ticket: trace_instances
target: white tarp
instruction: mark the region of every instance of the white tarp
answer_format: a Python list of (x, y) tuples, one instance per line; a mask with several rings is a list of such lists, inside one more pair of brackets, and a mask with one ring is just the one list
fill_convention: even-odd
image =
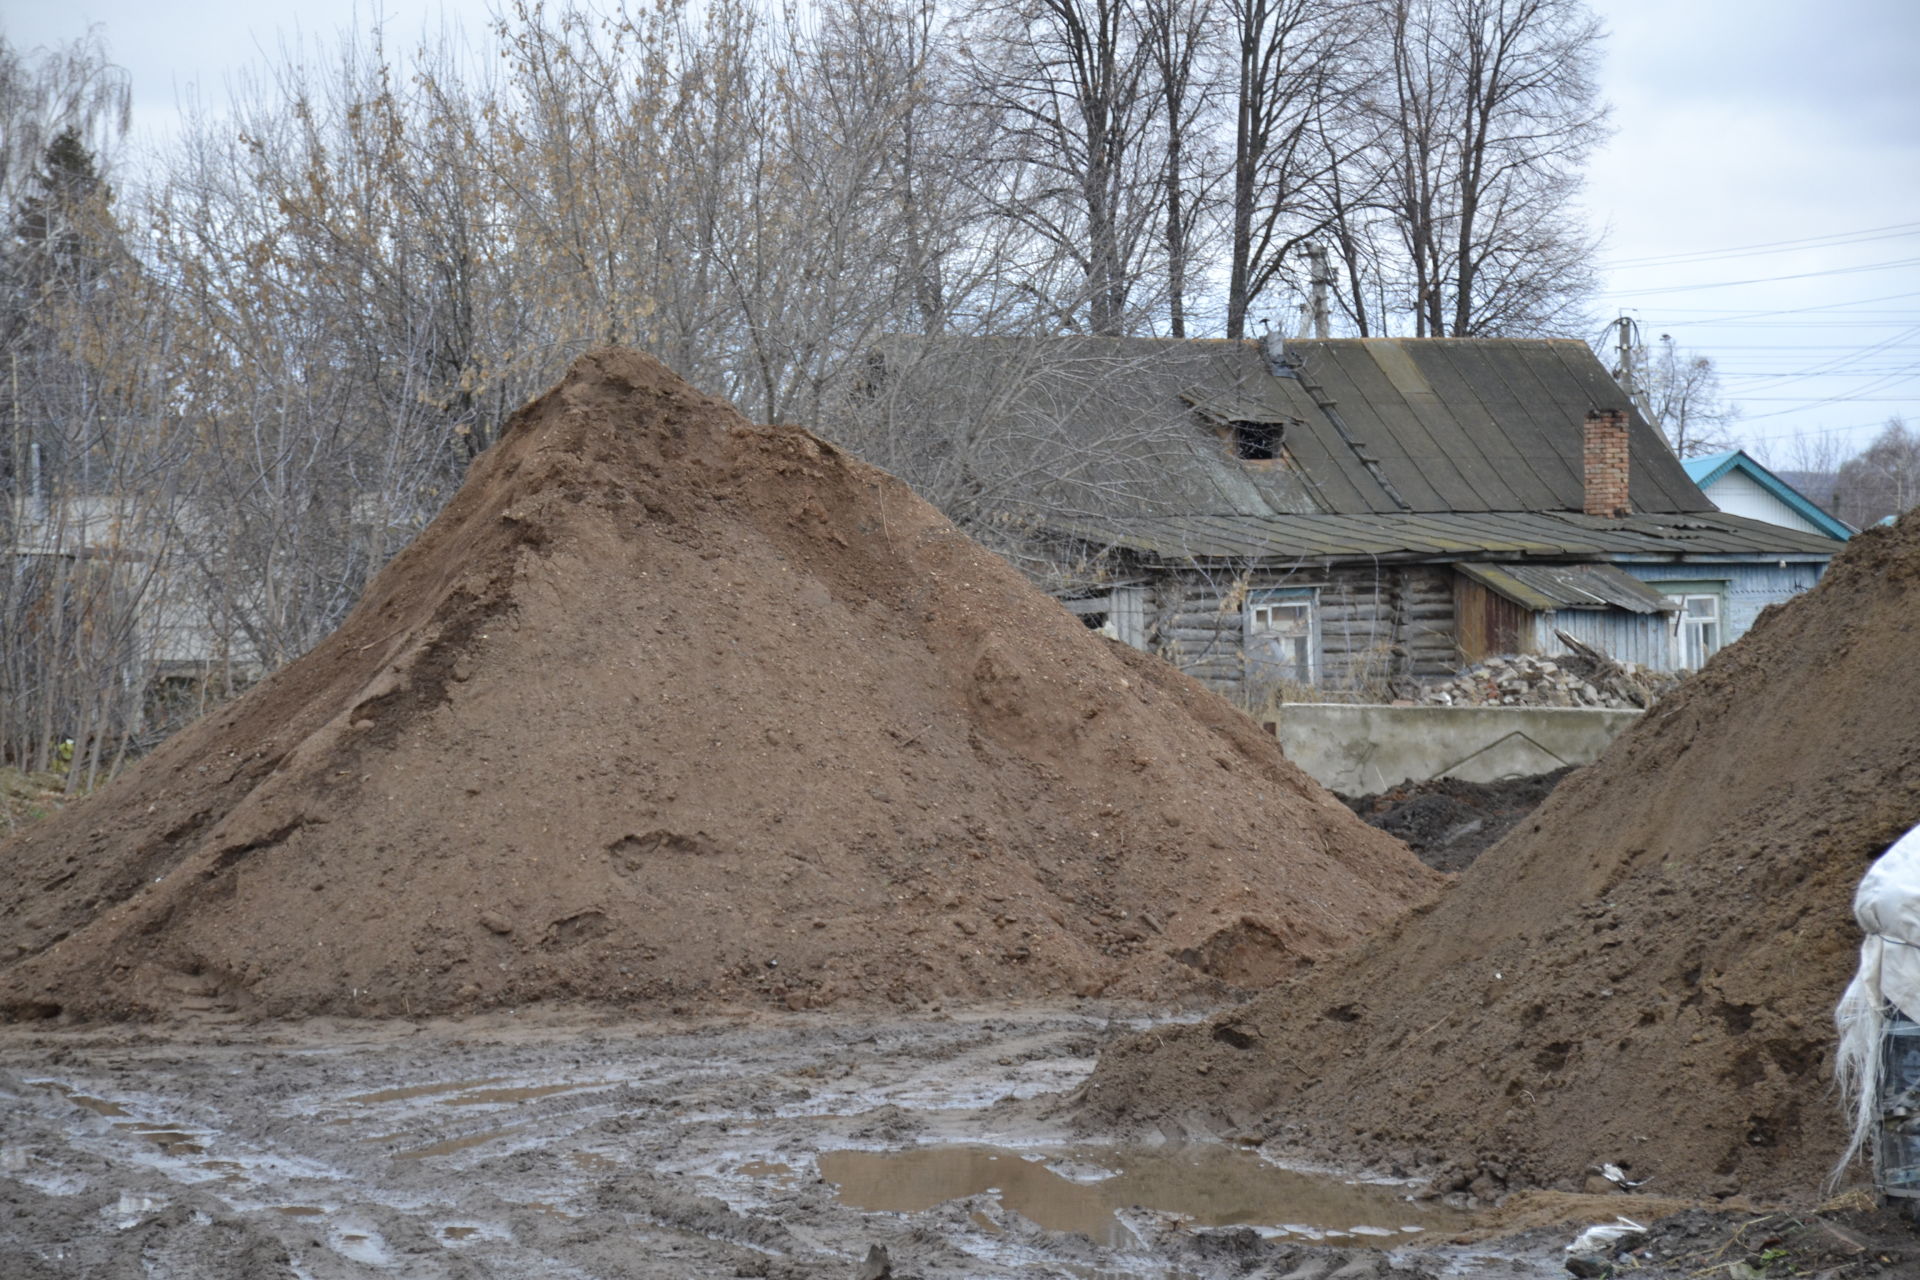
[(1884, 1031), (1886, 1006), (1890, 1003), (1911, 1021), (1920, 1022), (1920, 826), (1902, 836), (1868, 868), (1855, 893), (1854, 914), (1864, 932), (1859, 969), (1837, 1007), (1835, 1016), (1840, 1038), (1835, 1070), (1854, 1117), (1852, 1140), (1835, 1173), (1839, 1174), (1864, 1144), (1877, 1119), (1880, 1088), (1880, 1042)]

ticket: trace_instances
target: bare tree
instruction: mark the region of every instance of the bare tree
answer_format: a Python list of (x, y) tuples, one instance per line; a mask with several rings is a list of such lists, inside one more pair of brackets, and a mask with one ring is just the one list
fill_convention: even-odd
[(1234, 121), (1231, 148), (1229, 252), (1225, 325), (1228, 338), (1245, 338), (1248, 311), (1275, 282), (1292, 252), (1304, 242), (1325, 232), (1348, 194), (1339, 188), (1341, 171), (1365, 135), (1366, 123), (1354, 111), (1370, 72), (1363, 64), (1361, 39), (1369, 10), (1342, 0), (1224, 0), (1232, 72)]
[(0, 593), (0, 759), (34, 770), (66, 759), (69, 788), (85, 786), (117, 760), (141, 725), (143, 697), (159, 653), (171, 502), (180, 464), (172, 454), (163, 366), (169, 338), (153, 280), (143, 271), (118, 215), (104, 152), (125, 125), (126, 87), (97, 32), (72, 45), (42, 52), (31, 62), (0, 41), (0, 186), (9, 202), (0, 253)]
[(1866, 449), (1840, 465), (1836, 479), (1835, 514), (1857, 527), (1866, 527), (1920, 506), (1920, 434), (1907, 426), (1902, 416), (1891, 417)]
[(1739, 408), (1723, 398), (1717, 368), (1709, 357), (1680, 349), (1671, 335), (1661, 334), (1656, 348), (1650, 353), (1643, 346), (1633, 354), (1640, 371), (1639, 383), (1654, 423), (1659, 426), (1678, 456), (1688, 458), (1729, 450), (1736, 446), (1730, 427), (1739, 417)]
[(1604, 110), (1596, 101), (1593, 73), (1601, 27), (1580, 0), (1382, 0), (1390, 86), (1378, 103), (1382, 142), (1376, 151), (1385, 199), (1403, 249), (1401, 288), (1418, 337), (1541, 333), (1567, 329), (1592, 286), (1590, 240), (1572, 208), (1582, 162), (1604, 134)]
[(1153, 131), (1159, 120), (1159, 102), (1152, 88), (1152, 53), (1144, 45), (1138, 12), (1128, 0), (1016, 0), (984, 10), (972, 33), (974, 91), (1002, 117), (998, 211), (1033, 236), (1049, 257), (1058, 253), (1078, 268), (1078, 288), (1051, 303), (1061, 323), (1103, 336), (1125, 334), (1136, 321), (1139, 286), (1160, 201), (1157, 197), (1160, 164), (1152, 152)]
[(1833, 433), (1797, 431), (1785, 440), (1756, 442), (1750, 447), (1754, 456), (1792, 487), (1827, 512), (1837, 515), (1836, 487), (1839, 467), (1847, 457), (1837, 438)]
[(1214, 20), (1215, 0), (1143, 0), (1143, 34), (1151, 59), (1160, 117), (1163, 244), (1168, 332), (1175, 338), (1187, 337), (1187, 311), (1198, 266), (1199, 238), (1214, 175), (1209, 137), (1203, 127), (1213, 107), (1213, 88), (1208, 61), (1208, 32)]

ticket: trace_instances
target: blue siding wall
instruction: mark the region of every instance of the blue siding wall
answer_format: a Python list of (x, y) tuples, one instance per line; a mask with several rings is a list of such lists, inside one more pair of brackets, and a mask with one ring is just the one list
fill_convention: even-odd
[[(1725, 603), (1722, 648), (1745, 634), (1766, 606), (1786, 601), (1813, 585), (1826, 565), (1818, 563), (1759, 564), (1621, 564), (1621, 568), (1653, 586), (1663, 582), (1721, 583)], [(1557, 628), (1619, 661), (1636, 663), (1657, 670), (1674, 670), (1680, 658), (1671, 615), (1639, 615), (1620, 610), (1566, 610), (1532, 614), (1532, 651), (1550, 656), (1566, 652), (1553, 633)]]
[(1645, 564), (1623, 563), (1618, 566), (1641, 580), (1657, 586), (1662, 581), (1722, 581), (1726, 583), (1727, 632), (1722, 643), (1730, 643), (1746, 633), (1765, 606), (1786, 601), (1815, 584), (1825, 567), (1824, 563), (1787, 562), (1784, 566), (1772, 561), (1759, 564)]

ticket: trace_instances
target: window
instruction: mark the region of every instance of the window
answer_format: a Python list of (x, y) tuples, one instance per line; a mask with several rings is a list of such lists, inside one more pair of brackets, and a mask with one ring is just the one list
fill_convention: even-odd
[(1318, 659), (1314, 620), (1314, 592), (1312, 588), (1254, 591), (1248, 596), (1245, 647), (1251, 679), (1271, 681), (1280, 680), (1302, 685), (1314, 684), (1317, 674)]
[(1281, 425), (1276, 423), (1239, 420), (1231, 423), (1233, 452), (1239, 459), (1250, 461), (1272, 461), (1276, 458), (1281, 436)]
[(1683, 609), (1677, 615), (1679, 667), (1692, 671), (1699, 668), (1721, 645), (1720, 597), (1709, 594), (1689, 594), (1679, 597)]
[(1724, 626), (1728, 581), (1704, 578), (1700, 580), (1659, 580), (1649, 584), (1663, 592), (1677, 608), (1667, 619), (1672, 633), (1671, 660), (1675, 670), (1698, 670), (1726, 641)]

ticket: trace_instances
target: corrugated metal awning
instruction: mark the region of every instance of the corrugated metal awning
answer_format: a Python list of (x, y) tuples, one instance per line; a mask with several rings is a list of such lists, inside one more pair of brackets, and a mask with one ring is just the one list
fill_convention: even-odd
[(1536, 612), (1564, 609), (1620, 609), (1639, 614), (1675, 611), (1680, 606), (1671, 598), (1615, 567), (1603, 564), (1559, 565), (1465, 562), (1454, 565), (1457, 572), (1521, 606)]

